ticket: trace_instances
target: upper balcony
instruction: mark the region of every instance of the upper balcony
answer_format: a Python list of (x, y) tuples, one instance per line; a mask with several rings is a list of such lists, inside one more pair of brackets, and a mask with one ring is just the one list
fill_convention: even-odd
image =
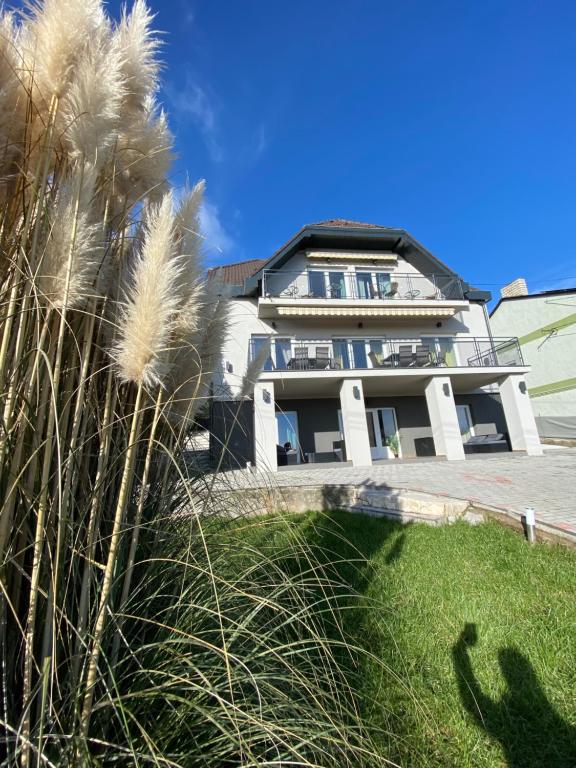
[(334, 268), (326, 269), (318, 268), (295, 272), (280, 270), (264, 270), (262, 280), (262, 293), (259, 303), (259, 316), (270, 318), (278, 316), (326, 316), (423, 317), (428, 316), (447, 317), (469, 307), (465, 295), (465, 287), (458, 277), (447, 275), (388, 272), (364, 269), (353, 272)]

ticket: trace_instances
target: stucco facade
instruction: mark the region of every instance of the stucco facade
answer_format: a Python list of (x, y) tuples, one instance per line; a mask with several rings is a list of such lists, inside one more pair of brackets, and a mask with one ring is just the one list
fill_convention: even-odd
[[(451, 460), (462, 460), (471, 437), (501, 434), (503, 446), (514, 435), (514, 449), (537, 453), (541, 451), (530, 407), (524, 408), (526, 368), (514, 338), (494, 338), (484, 306), (490, 296), (476, 290), (403, 231), (339, 221), (306, 226), (237, 289), (231, 301), (229, 334), (220, 369), (214, 374), (215, 422), (221, 431), (215, 438), (215, 450), (228, 450), (231, 465), (253, 461), (274, 471), (280, 462), (346, 461), (361, 467), (376, 461), (436, 454)], [(244, 435), (229, 421), (235, 405), (242, 421)], [(247, 412), (252, 411), (251, 432)]]

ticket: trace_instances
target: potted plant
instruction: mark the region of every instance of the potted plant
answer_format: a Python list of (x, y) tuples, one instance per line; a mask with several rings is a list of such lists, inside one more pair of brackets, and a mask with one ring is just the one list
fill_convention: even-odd
[(397, 435), (392, 435), (394, 436), (387, 437), (386, 442), (387, 447), (390, 449), (394, 456), (394, 458), (398, 458), (399, 454), (399, 441)]

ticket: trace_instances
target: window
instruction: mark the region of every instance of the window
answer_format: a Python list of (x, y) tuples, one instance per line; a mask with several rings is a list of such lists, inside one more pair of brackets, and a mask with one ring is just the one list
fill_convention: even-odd
[(357, 272), (356, 275), (358, 298), (361, 299), (369, 299), (373, 298), (372, 273), (362, 272)]
[(337, 299), (346, 298), (345, 277), (344, 272), (328, 272), (329, 294), (330, 298), (335, 298)]
[(366, 349), (366, 343), (364, 339), (353, 339), (351, 342), (354, 365), (355, 368), (368, 368)]
[(324, 272), (316, 271), (308, 271), (309, 281), (309, 293), (312, 297), (325, 298), (326, 296), (326, 289)]
[(391, 287), (390, 273), (383, 273), (379, 272), (375, 274), (376, 278), (376, 282), (378, 294), (378, 298), (384, 298), (390, 293)]
[(276, 411), (277, 435), (277, 445), (284, 446), (289, 444), (292, 449), (299, 449), (298, 424), (297, 411)]
[(382, 364), (384, 360), (383, 340), (374, 339), (368, 341), (369, 349), (369, 353), (373, 353), (376, 357), (379, 363)]
[(457, 405), (456, 407), (461, 436), (464, 442), (468, 441), (474, 434), (474, 428), (471, 415), (470, 407), (467, 405)]
[[(253, 336), (251, 340), (252, 351), (251, 359), (255, 360), (262, 351), (265, 346), (270, 344), (270, 336)], [(263, 365), (263, 371), (270, 371), (274, 369), (273, 361), (271, 356), (269, 353)]]
[(287, 369), (291, 356), (291, 340), (288, 338), (276, 338), (274, 342), (276, 366), (277, 369), (282, 370)]
[(342, 369), (350, 369), (350, 362), (348, 350), (348, 343), (346, 339), (333, 339), (334, 360), (339, 364)]

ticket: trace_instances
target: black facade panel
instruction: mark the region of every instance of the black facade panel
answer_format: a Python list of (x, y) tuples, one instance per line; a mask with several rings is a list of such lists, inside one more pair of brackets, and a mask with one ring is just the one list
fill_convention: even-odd
[(224, 469), (238, 469), (246, 466), (247, 462), (254, 463), (253, 401), (213, 401), (211, 409), (210, 444), (210, 453), (212, 466)]

